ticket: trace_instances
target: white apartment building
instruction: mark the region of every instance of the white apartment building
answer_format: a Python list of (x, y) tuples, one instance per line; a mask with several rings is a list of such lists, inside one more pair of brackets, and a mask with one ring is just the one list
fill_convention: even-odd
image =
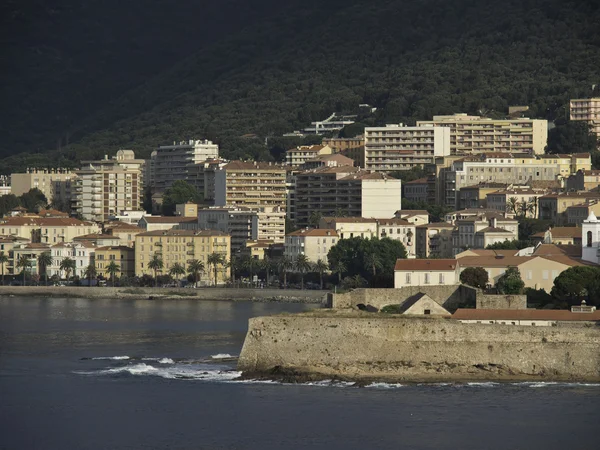
[(575, 121), (586, 121), (591, 127), (591, 131), (595, 133), (600, 140), (600, 98), (590, 98), (588, 99), (572, 99), (570, 102), (570, 120)]
[(0, 196), (3, 196), (11, 193), (11, 186), (10, 177), (5, 175), (0, 175)]
[(305, 146), (299, 146), (295, 148), (290, 149), (286, 151), (286, 164), (296, 166), (301, 165), (310, 160), (317, 158), (318, 156), (329, 155), (333, 154), (333, 149), (326, 145), (307, 145)]
[(217, 230), (231, 235), (231, 251), (234, 252), (238, 251), (245, 247), (245, 243), (250, 240), (258, 240), (259, 228), (259, 213), (248, 208), (242, 207), (212, 207), (208, 208), (198, 209), (198, 229)]
[(107, 155), (104, 160), (94, 161), (82, 161), (82, 168), (76, 171), (77, 176), (72, 192), (72, 210), (76, 213), (81, 214), (85, 219), (101, 222), (106, 221), (110, 218), (129, 211), (138, 211), (142, 210), (141, 206), (143, 193), (143, 168), (146, 160), (135, 159), (134, 151), (128, 150), (119, 150), (114, 158), (108, 159)]
[(310, 229), (304, 228), (285, 235), (284, 251), (284, 255), (295, 261), (299, 255), (305, 255), (310, 263), (315, 263), (319, 260), (327, 262), (327, 255), (331, 247), (335, 246), (338, 241), (338, 236), (335, 230), (327, 229)]
[(219, 155), (219, 149), (218, 145), (209, 140), (190, 140), (188, 141), (174, 142), (173, 145), (169, 145), (161, 146), (151, 153), (151, 165), (152, 169), (150, 174), (151, 178), (149, 185), (157, 192), (161, 193), (171, 186), (175, 180), (186, 180), (188, 172), (188, 166), (201, 163), (209, 159), (216, 159)]
[(30, 168), (24, 173), (12, 173), (9, 185), (10, 193), (19, 196), (34, 188), (39, 189), (45, 196), (49, 203), (53, 203), (60, 207), (68, 206), (71, 200), (71, 188), (72, 182), (76, 175), (68, 169), (42, 169)]
[(516, 220), (507, 218), (497, 213), (484, 213), (480, 215), (458, 219), (455, 223), (456, 228), (452, 231), (453, 253), (455, 255), (467, 249), (484, 249), (490, 245), (518, 239), (518, 221)]
[(388, 171), (408, 170), (414, 167), (422, 167), (426, 164), (433, 164), (436, 157), (450, 155), (450, 130), (444, 127), (423, 126), (419, 127), (408, 127), (401, 124), (394, 124), (383, 127), (369, 127), (365, 128), (364, 160), (361, 164), (366, 170), (390, 172)]
[(67, 274), (59, 268), (65, 258), (69, 258), (75, 261), (75, 270), (70, 273), (70, 276), (78, 276), (85, 279), (85, 271), (88, 266), (94, 263), (95, 250), (96, 246), (87, 241), (80, 241), (76, 242), (71, 242), (55, 244), (49, 249), (52, 257), (52, 264), (47, 268), (49, 277), (56, 275), (63, 279)]
[(526, 152), (532, 154), (543, 154), (547, 143), (548, 125), (546, 120), (521, 118), (499, 120), (472, 116), (462, 113), (450, 115), (433, 116), (433, 120), (416, 122), (418, 127), (430, 126), (450, 128), (450, 146), (452, 154), (459, 153), (507, 152)]
[(254, 162), (232, 161), (215, 171), (215, 206), (226, 207), (245, 207), (258, 213), (258, 240), (272, 240), (276, 243), (283, 243), (285, 236), (285, 228), (287, 193), (286, 184), (287, 166), (263, 162)]

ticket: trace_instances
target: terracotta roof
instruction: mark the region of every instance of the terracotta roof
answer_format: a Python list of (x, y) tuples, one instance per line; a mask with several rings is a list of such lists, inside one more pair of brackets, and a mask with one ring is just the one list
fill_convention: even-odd
[(416, 228), (426, 229), (433, 228), (451, 228), (452, 230), (456, 226), (446, 222), (434, 222), (432, 223), (424, 224), (416, 226)]
[[(49, 249), (50, 247), (50, 245), (49, 244), (41, 243), (28, 243), (30, 244), (26, 244), (23, 248), (30, 249)], [(14, 249), (17, 250), (19, 249)]]
[(374, 219), (379, 222), (380, 225), (415, 225), (410, 222), (406, 220), (403, 218), (392, 218), (388, 219)]
[(546, 256), (565, 255), (573, 257), (581, 257), (582, 251), (581, 246), (577, 245), (550, 244), (539, 244), (535, 249), (533, 253), (534, 256)]
[(565, 321), (600, 321), (600, 311), (596, 311), (592, 313), (575, 313), (568, 310), (558, 310), (516, 309), (512, 310), (490, 309), (465, 309), (459, 308), (452, 316), (453, 319), (464, 320), (539, 320)]
[(122, 229), (124, 230), (129, 229), (133, 230), (134, 229), (140, 230), (141, 229), (139, 226), (125, 222), (119, 221), (112, 221), (104, 224), (104, 228), (107, 229), (115, 229), (117, 230)]
[[(552, 233), (553, 238), (582, 238), (582, 227), (556, 227), (550, 229), (551, 235)], [(546, 232), (539, 232), (532, 235), (531, 237), (535, 237), (544, 238)]]
[(487, 227), (485, 228), (480, 230), (476, 232), (476, 234), (483, 233), (511, 233), (511, 232), (502, 228), (494, 227)]
[(429, 270), (434, 271), (454, 271), (456, 268), (458, 263), (456, 259), (397, 259), (394, 270), (397, 271), (425, 271)]
[(377, 219), (370, 218), (356, 217), (324, 217), (321, 219), (328, 223), (336, 222), (341, 223), (376, 223)]
[(74, 218), (52, 217), (42, 217), (37, 216), (33, 217), (11, 217), (5, 218), (0, 221), (0, 224), (11, 226), (45, 226), (49, 227), (56, 226), (90, 226), (95, 225), (91, 222), (80, 221), (80, 220)]
[(197, 222), (198, 219), (195, 217), (170, 216), (154, 216), (150, 217), (146, 216), (139, 220), (144, 220), (150, 224), (169, 224), (174, 223), (172, 224), (192, 222)]
[(540, 258), (552, 261), (573, 267), (578, 266), (595, 266), (597, 265), (588, 261), (585, 261), (579, 258), (571, 257), (567, 255), (545, 255)]
[(530, 256), (511, 256), (499, 254), (498, 256), (466, 256), (458, 260), (461, 267), (516, 267), (535, 258)]
[(70, 214), (54, 209), (41, 209), (38, 214), (41, 217), (63, 217), (68, 218)]
[(349, 174), (357, 172), (362, 169), (358, 167), (352, 166), (343, 165), (345, 166), (325, 166), (297, 173), (297, 176), (308, 176), (316, 174), (343, 173)]
[(338, 237), (337, 231), (330, 229), (302, 229), (287, 234), (286, 236), (300, 236), (321, 237), (319, 236), (328, 237)]
[(206, 236), (229, 236), (228, 234), (220, 231), (214, 230), (186, 230), (171, 229), (167, 230), (163, 230), (149, 231), (137, 234), (136, 237), (141, 236)]

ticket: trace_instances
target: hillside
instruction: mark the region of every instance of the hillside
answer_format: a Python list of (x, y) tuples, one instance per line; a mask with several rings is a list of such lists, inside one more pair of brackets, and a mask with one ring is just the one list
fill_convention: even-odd
[[(138, 47), (129, 41), (130, 32), (121, 31), (130, 45), (123, 45), (117, 40), (107, 47), (101, 33), (103, 18), (78, 10), (76, 22), (97, 24), (84, 27), (88, 39), (78, 46), (66, 35), (55, 45), (106, 52), (103, 60), (111, 64), (99, 64), (94, 57), (75, 59), (78, 70), (62, 72), (41, 60), (23, 82), (16, 69), (1, 93), (13, 95), (0, 111), (5, 155), (16, 154), (5, 159), (1, 167), (5, 172), (33, 164), (64, 163), (86, 156), (99, 156), (125, 146), (146, 157), (155, 145), (192, 137), (213, 139), (221, 143), (223, 156), (267, 159), (272, 157), (261, 139), (305, 126), (311, 121), (324, 118), (334, 111), (354, 111), (358, 103), (369, 103), (379, 108), (371, 123), (408, 122), (454, 112), (500, 114), (510, 105), (525, 104), (531, 107), (531, 116), (552, 119), (565, 116), (568, 98), (591, 95), (591, 84), (600, 84), (600, 9), (596, 1), (556, 0), (510, 0), (488, 4), (471, 0), (373, 1), (290, 1), (274, 9), (275, 2), (257, 0), (250, 9), (243, 0), (229, 0), (229, 14), (216, 7), (209, 15), (210, 28), (222, 31), (193, 35), (194, 14), (169, 10), (162, 1), (145, 2), (146, 8), (134, 30)], [(258, 134), (259, 140), (239, 139), (245, 133)], [(46, 106), (39, 111), (28, 107), (37, 101)], [(127, 18), (127, 6), (116, 4)], [(31, 80), (41, 81), (30, 93)], [(68, 96), (70, 86), (78, 86), (77, 91)], [(57, 151), (57, 136), (61, 138), (61, 150)], [(25, 44), (16, 41), (13, 51)], [(155, 29), (170, 31), (156, 34)]]

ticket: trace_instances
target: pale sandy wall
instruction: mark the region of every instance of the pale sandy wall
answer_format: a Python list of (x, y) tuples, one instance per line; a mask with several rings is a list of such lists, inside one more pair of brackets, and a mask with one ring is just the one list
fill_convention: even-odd
[(335, 375), (356, 379), (408, 380), (412, 381), (425, 380), (514, 379), (549, 380), (556, 379), (600, 381), (600, 327), (535, 327), (475, 324), (462, 324), (451, 319), (382, 317), (367, 313), (337, 313), (333, 311), (322, 311), (318, 313), (287, 316), (259, 317), (250, 320), (248, 333), (239, 360), (239, 369), (248, 372), (267, 372), (276, 367), (330, 376)]

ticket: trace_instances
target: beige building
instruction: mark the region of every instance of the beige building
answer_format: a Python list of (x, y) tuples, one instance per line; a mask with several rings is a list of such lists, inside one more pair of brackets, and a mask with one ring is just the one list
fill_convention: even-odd
[(361, 166), (368, 170), (383, 172), (406, 170), (434, 163), (436, 157), (450, 155), (450, 130), (440, 127), (408, 127), (401, 125), (388, 125), (384, 127), (365, 127), (365, 159)]
[(14, 274), (14, 260), (13, 249), (16, 247), (20, 247), (26, 244), (30, 243), (30, 240), (15, 236), (0, 236), (0, 254), (5, 254), (8, 258), (8, 262), (1, 266), (0, 267), (0, 273), (5, 275), (8, 274)]
[(191, 166), (203, 163), (207, 160), (217, 159), (219, 156), (219, 149), (218, 145), (213, 143), (209, 140), (190, 140), (188, 141), (174, 142), (173, 145), (169, 145), (161, 146), (151, 153), (151, 161), (150, 180), (147, 180), (147, 185), (151, 186), (155, 193), (162, 193), (171, 186), (175, 180), (186, 180)]
[(451, 258), (453, 254), (453, 242), (452, 233), (454, 229), (454, 225), (442, 222), (425, 224), (416, 226), (416, 256), (419, 258), (427, 258), (431, 257), (438, 258)]
[(533, 154), (544, 154), (545, 148), (547, 144), (548, 124), (546, 120), (520, 118), (500, 120), (472, 116), (462, 113), (452, 115), (440, 116), (434, 116), (432, 121), (418, 121), (417, 126), (422, 127), (427, 126), (444, 127), (450, 129), (450, 148), (452, 153), (513, 152), (525, 152)]
[(44, 195), (49, 202), (65, 209), (69, 206), (71, 199), (71, 186), (76, 174), (67, 169), (34, 169), (29, 169), (24, 173), (15, 173), (11, 174), (10, 193), (19, 196), (34, 188), (39, 189)]
[(300, 146), (286, 151), (286, 164), (296, 166), (301, 165), (320, 156), (330, 155), (334, 152), (332, 148), (327, 145), (309, 145), (307, 146)]
[[(211, 207), (198, 210), (198, 225), (199, 229), (217, 230), (231, 235), (231, 248), (233, 252), (243, 249), (248, 241), (257, 241), (259, 230), (259, 213), (248, 208), (240, 207)], [(268, 242), (274, 242), (269, 240)]]
[[(187, 268), (192, 260), (197, 260), (203, 263), (205, 267), (205, 272), (201, 273), (198, 282), (206, 285), (214, 283), (213, 270), (208, 263), (208, 256), (214, 253), (220, 254), (224, 261), (230, 261), (231, 256), (230, 249), (230, 236), (222, 232), (213, 230), (171, 230), (140, 233), (136, 236), (135, 255), (135, 275), (140, 276), (147, 274), (154, 276), (154, 271), (147, 266), (155, 254), (163, 261), (163, 269), (158, 274), (167, 274), (173, 265), (178, 263)], [(227, 265), (217, 266), (217, 284), (224, 284), (229, 277), (229, 269)]]
[(77, 237), (101, 231), (97, 224), (70, 218), (23, 216), (0, 218), (0, 235), (7, 236), (15, 236), (27, 239), (34, 243), (41, 243), (54, 244), (64, 242), (70, 242)]
[(64, 259), (69, 258), (75, 262), (75, 268), (70, 274), (70, 276), (78, 276), (81, 278), (85, 278), (85, 271), (87, 267), (94, 264), (96, 246), (91, 241), (79, 241), (60, 243), (52, 245), (50, 249), (50, 253), (52, 258), (52, 263), (47, 269), (49, 277), (56, 275), (60, 278), (66, 277), (66, 272), (60, 268)]
[(112, 217), (128, 211), (141, 211), (143, 188), (143, 172), (145, 161), (136, 159), (133, 150), (119, 150), (115, 157), (98, 161), (82, 161), (82, 168), (76, 171), (77, 177), (72, 192), (72, 210), (86, 219), (100, 222), (107, 221)]
[(386, 174), (363, 171), (356, 167), (343, 166), (339, 167), (326, 167), (296, 174), (295, 199), (295, 217), (297, 226), (308, 226), (313, 215), (328, 216), (336, 216), (342, 213), (348, 217), (359, 217), (370, 218), (393, 217), (395, 212), (401, 208), (401, 181), (390, 177)]
[(483, 208), (487, 208), (487, 195), (507, 187), (507, 185), (502, 183), (486, 182), (482, 182), (475, 185), (463, 187), (458, 190), (457, 197), (457, 208), (460, 209)]
[(572, 99), (570, 102), (570, 120), (575, 121), (583, 121), (589, 124), (592, 132), (596, 134), (600, 140), (600, 98), (590, 98), (588, 99)]
[(215, 197), (215, 172), (227, 164), (228, 162), (222, 159), (209, 159), (203, 162), (187, 164), (187, 182), (195, 186), (198, 191), (203, 197), (203, 205), (213, 205)]
[(342, 151), (341, 154), (345, 156), (354, 161), (354, 165), (360, 167), (364, 169), (365, 161), (365, 149), (364, 144), (363, 146), (354, 148), (350, 148)]
[(355, 161), (339, 153), (318, 156), (313, 159), (307, 160), (306, 162), (299, 166), (299, 170), (308, 170), (323, 167), (348, 166), (355, 166)]
[(411, 286), (433, 286), (454, 285), (459, 284), (459, 267), (456, 259), (426, 259), (406, 260), (398, 259), (394, 269), (394, 288), (399, 288)]
[(576, 173), (568, 177), (566, 184), (567, 190), (586, 191), (597, 189), (600, 185), (600, 170), (578, 170)]
[(452, 233), (453, 245), (453, 251), (455, 255), (466, 249), (473, 248), (477, 249), (486, 248), (490, 245), (518, 239), (518, 221), (513, 219), (508, 218), (498, 213), (484, 213), (474, 216), (461, 218), (455, 221), (455, 228)]
[(335, 153), (339, 153), (345, 151), (359, 148), (364, 147), (364, 136), (358, 136), (353, 138), (324, 138), (322, 141), (322, 145), (331, 147)]
[(588, 218), (591, 213), (594, 213), (594, 215), (599, 216), (600, 214), (600, 201), (596, 199), (587, 199), (582, 203), (567, 207), (566, 212), (566, 221), (567, 225), (581, 226), (584, 221)]
[(272, 240), (280, 244), (284, 241), (287, 197), (286, 181), (287, 167), (275, 164), (262, 162), (252, 162), (232, 161), (215, 172), (215, 206), (226, 207), (246, 207), (258, 213), (259, 226), (258, 239), (263, 240)]
[(23, 244), (18, 244), (13, 247), (13, 255), (11, 267), (14, 275), (21, 273), (23, 269), (18, 267), (18, 262), (22, 257), (26, 257), (29, 261), (30, 267), (26, 269), (26, 273), (41, 275), (40, 272), (37, 258), (43, 253), (50, 252), (50, 245), (43, 243), (21, 243)]
[(486, 206), (491, 209), (494, 209), (500, 212), (523, 216), (531, 218), (538, 218), (538, 198), (548, 194), (550, 190), (546, 189), (533, 188), (526, 186), (515, 186), (494, 191), (486, 194)]
[(135, 236), (140, 233), (145, 231), (145, 230), (135, 225), (123, 222), (116, 221), (112, 221), (103, 225), (105, 233), (113, 236), (118, 238), (120, 245), (129, 247), (133, 247), (135, 243)]
[(326, 229), (303, 229), (287, 234), (285, 238), (284, 251), (284, 255), (295, 261), (299, 255), (305, 255), (310, 263), (316, 263), (319, 259), (327, 264), (327, 255), (331, 247), (335, 246), (339, 238), (336, 230)]
[(143, 216), (138, 223), (138, 227), (146, 231), (160, 231), (169, 230), (174, 228), (191, 230), (198, 229), (198, 217), (169, 216)]
[(175, 215), (181, 217), (185, 217), (187, 218), (192, 217), (197, 218), (198, 214), (198, 204), (189, 202), (182, 204), (177, 204), (176, 206)]
[(394, 217), (403, 219), (418, 226), (418, 225), (429, 224), (429, 214), (427, 210), (399, 210), (394, 213)]
[(546, 231), (533, 234), (529, 238), (535, 243), (539, 243), (561, 245), (572, 245), (577, 247), (581, 247), (582, 241), (582, 227), (553, 227)]
[(95, 266), (97, 275), (110, 279), (110, 275), (106, 270), (109, 265), (113, 262), (119, 266), (119, 271), (114, 275), (119, 278), (124, 275), (131, 277), (135, 275), (135, 252), (132, 247), (124, 246), (105, 246), (96, 248), (95, 253)]
[(579, 205), (583, 203), (600, 200), (600, 192), (585, 192), (579, 191), (577, 192), (566, 192), (554, 194), (549, 194), (538, 198), (538, 213), (540, 219), (551, 220), (557, 226), (562, 226), (567, 224), (567, 211), (568, 207)]
[(426, 177), (404, 183), (403, 187), (404, 193), (403, 198), (410, 201), (417, 202), (423, 202), (431, 204), (435, 204), (435, 176)]

